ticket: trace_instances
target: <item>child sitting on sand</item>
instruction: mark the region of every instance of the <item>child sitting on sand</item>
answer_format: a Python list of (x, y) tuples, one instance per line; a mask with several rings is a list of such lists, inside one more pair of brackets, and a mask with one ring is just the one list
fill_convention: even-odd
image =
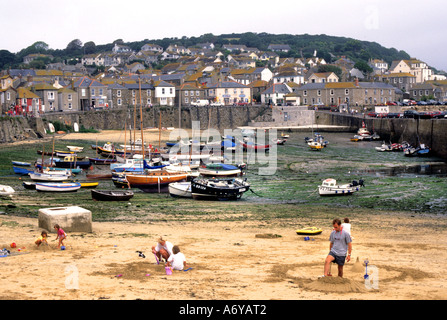
[(64, 245), (63, 241), (65, 240), (67, 236), (63, 229), (57, 224), (56, 225), (55, 223), (54, 228), (57, 232), (57, 235), (56, 240), (60, 239), (59, 240), (58, 248), (62, 247), (61, 246), (61, 245), (64, 246)]
[(176, 245), (174, 245), (172, 250), (173, 254), (169, 257), (166, 265), (169, 266), (173, 266), (171, 267), (175, 270), (183, 270), (184, 268), (188, 268), (188, 266), (186, 263), (186, 259), (183, 253), (181, 253), (179, 247)]
[(40, 237), (36, 239), (35, 243), (37, 246), (38, 248), (42, 243), (46, 243), (44, 244), (48, 245), (47, 238), (48, 236), (46, 231), (42, 231)]

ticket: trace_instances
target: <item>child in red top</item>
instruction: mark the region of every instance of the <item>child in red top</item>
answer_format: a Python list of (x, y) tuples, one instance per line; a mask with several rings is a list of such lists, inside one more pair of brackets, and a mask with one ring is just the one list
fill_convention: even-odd
[(62, 244), (63, 247), (64, 245), (63, 240), (65, 240), (67, 236), (63, 229), (57, 224), (56, 225), (55, 223), (54, 228), (57, 232), (57, 235), (56, 240), (60, 239), (59, 240), (58, 248), (60, 248)]

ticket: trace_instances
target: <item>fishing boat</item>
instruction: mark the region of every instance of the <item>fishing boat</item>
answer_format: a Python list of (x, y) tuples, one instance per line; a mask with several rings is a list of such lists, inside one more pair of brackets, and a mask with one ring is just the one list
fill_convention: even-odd
[(33, 172), (28, 174), (33, 181), (46, 181), (59, 182), (67, 180), (71, 178), (71, 174), (53, 174), (45, 173)]
[(191, 198), (192, 198), (191, 183), (192, 182), (177, 182), (175, 183), (170, 183), (168, 187), (170, 195), (174, 197)]
[(305, 228), (296, 230), (296, 233), (299, 235), (318, 235), (322, 233), (324, 231), (320, 228), (314, 227), (307, 227)]
[(76, 152), (82, 152), (84, 148), (85, 147), (73, 146), (67, 146), (67, 148), (69, 151)]
[(314, 141), (313, 141), (309, 143), (308, 144), (312, 151), (313, 150), (322, 150), (324, 148), (322, 144), (318, 142)]
[(77, 174), (81, 173), (83, 169), (79, 168), (72, 168), (68, 169), (66, 168), (48, 167), (43, 167), (43, 169), (41, 165), (36, 165), (36, 168), (42, 171), (43, 170), (44, 172), (51, 171), (49, 172), (56, 171), (63, 171), (70, 172), (73, 174)]
[(93, 200), (100, 201), (126, 201), (130, 199), (134, 196), (134, 192), (130, 190), (123, 190), (125, 191), (117, 190), (91, 190), (91, 195)]
[(198, 171), (201, 175), (205, 176), (220, 177), (231, 177), (242, 176), (245, 165), (240, 165), (236, 166), (222, 163), (211, 163), (209, 164), (208, 164), (204, 167), (199, 167)]
[(270, 147), (270, 145), (268, 144), (262, 145), (264, 144), (256, 144), (252, 142), (240, 142), (242, 146), (244, 151), (248, 151), (253, 150), (256, 152), (261, 151), (269, 151)]
[(157, 192), (168, 192), (168, 187), (169, 183), (176, 182), (185, 181), (188, 177), (188, 173), (176, 173), (168, 172), (164, 170), (160, 170), (151, 172), (151, 171), (141, 174), (126, 174), (126, 179), (129, 183), (130, 187), (135, 187), (143, 191), (148, 193)]
[(91, 163), (89, 159), (85, 160), (78, 160), (77, 156), (70, 155), (72, 156), (66, 156), (63, 160), (56, 162), (55, 161), (55, 166), (61, 168), (75, 168), (80, 167), (78, 168), (86, 169), (90, 167)]
[(119, 188), (130, 188), (128, 181), (126, 179), (126, 175), (122, 173), (113, 173), (111, 178), (114, 185)]
[[(134, 159), (128, 159), (127, 158), (126, 163), (115, 166), (113, 166), (113, 171), (118, 172), (143, 172), (146, 170), (160, 170), (168, 165), (164, 165), (152, 166), (147, 163), (146, 160)], [(133, 160), (138, 160), (136, 161), (131, 161)]]
[(114, 158), (89, 158), (90, 162), (97, 165), (109, 165), (117, 162), (117, 159), (113, 157)]
[(79, 182), (81, 184), (81, 188), (96, 188), (99, 184), (99, 182), (95, 181), (76, 181)]
[(244, 192), (249, 191), (250, 185), (244, 180), (236, 178), (208, 178), (200, 177), (195, 179), (191, 183), (191, 190), (193, 199), (227, 200), (236, 200), (241, 198)]
[(430, 152), (430, 148), (426, 146), (424, 145), (426, 144), (421, 144), (417, 147), (409, 147), (404, 150), (404, 155), (408, 157), (415, 156), (425, 156), (429, 154)]
[(81, 184), (77, 182), (65, 183), (45, 183), (37, 182), (36, 185), (36, 190), (38, 191), (51, 192), (74, 192), (81, 188)]
[(341, 195), (351, 195), (355, 192), (358, 191), (363, 184), (363, 182), (361, 179), (360, 183), (346, 184), (340, 185), (336, 183), (338, 182), (334, 179), (328, 178), (330, 179), (325, 179), (319, 187), (318, 186), (319, 194), (322, 196)]
[(31, 165), (31, 163), (27, 162), (16, 161), (12, 161), (12, 164), (15, 166), (30, 167)]
[(34, 190), (36, 190), (36, 182), (34, 182), (24, 181), (22, 184), (25, 189)]
[(26, 168), (21, 167), (13, 166), (13, 170), (15, 174), (22, 175), (28, 175), (30, 173), (34, 172), (34, 170), (30, 170)]
[(4, 185), (0, 185), (0, 196), (12, 196), (15, 192), (15, 190), (10, 186)]

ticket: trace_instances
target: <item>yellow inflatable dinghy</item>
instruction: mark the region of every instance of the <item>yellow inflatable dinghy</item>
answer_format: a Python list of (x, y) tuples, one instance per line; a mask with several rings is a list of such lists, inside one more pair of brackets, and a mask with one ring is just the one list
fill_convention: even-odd
[(323, 230), (319, 228), (315, 227), (307, 227), (302, 229), (296, 230), (296, 233), (299, 235), (316, 235), (321, 234)]

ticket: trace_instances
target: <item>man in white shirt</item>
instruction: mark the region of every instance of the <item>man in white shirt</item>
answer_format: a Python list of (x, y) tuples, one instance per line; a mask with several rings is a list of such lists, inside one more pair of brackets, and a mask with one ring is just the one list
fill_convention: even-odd
[(157, 245), (152, 247), (152, 252), (155, 254), (159, 261), (161, 261), (162, 257), (166, 262), (173, 253), (172, 250), (173, 249), (173, 245), (171, 242), (164, 240), (161, 236), (158, 240), (158, 241)]

